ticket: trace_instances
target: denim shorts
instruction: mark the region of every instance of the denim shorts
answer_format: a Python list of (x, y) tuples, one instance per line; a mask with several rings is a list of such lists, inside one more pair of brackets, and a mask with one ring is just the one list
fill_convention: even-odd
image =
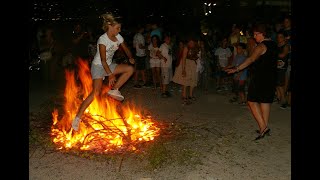
[[(91, 73), (92, 79), (100, 79), (100, 78), (104, 79), (105, 76), (109, 76), (108, 75), (105, 70), (101, 64), (92, 64), (91, 67)], [(111, 71), (111, 72), (115, 72), (114, 71), (117, 65), (116, 63), (111, 63), (109, 66), (109, 67)]]

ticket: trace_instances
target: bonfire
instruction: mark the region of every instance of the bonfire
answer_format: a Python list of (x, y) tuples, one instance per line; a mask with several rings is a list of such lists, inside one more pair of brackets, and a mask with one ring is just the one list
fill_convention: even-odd
[(144, 117), (139, 110), (131, 103), (119, 102), (107, 96), (106, 93), (109, 89), (105, 84), (102, 91), (102, 98), (94, 100), (86, 110), (83, 116), (78, 131), (74, 131), (71, 127), (72, 120), (75, 116), (80, 105), (84, 98), (88, 96), (92, 89), (92, 82), (89, 65), (86, 61), (81, 60), (77, 62), (78, 67), (77, 78), (73, 70), (66, 70), (66, 85), (64, 93), (65, 100), (63, 108), (63, 115), (59, 115), (58, 109), (54, 109), (52, 113), (53, 120), (53, 124), (51, 128), (51, 134), (54, 142), (58, 148), (68, 150), (72, 149), (86, 151), (91, 151), (99, 153), (103, 153), (129, 151), (135, 151), (138, 145), (144, 142), (151, 141), (157, 136), (159, 135), (160, 128), (152, 120), (151, 116)]

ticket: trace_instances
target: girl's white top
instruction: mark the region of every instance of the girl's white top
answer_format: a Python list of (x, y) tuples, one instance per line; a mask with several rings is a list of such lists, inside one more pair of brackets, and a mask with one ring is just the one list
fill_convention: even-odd
[(120, 34), (116, 35), (116, 37), (117, 41), (115, 42), (109, 39), (109, 38), (107, 35), (107, 33), (104, 33), (104, 34), (100, 36), (97, 42), (97, 51), (92, 62), (93, 64), (98, 65), (102, 65), (101, 60), (99, 48), (99, 44), (102, 44), (106, 46), (106, 61), (109, 66), (112, 62), (112, 59), (114, 55), (114, 53), (118, 50), (119, 46), (124, 40), (124, 39)]

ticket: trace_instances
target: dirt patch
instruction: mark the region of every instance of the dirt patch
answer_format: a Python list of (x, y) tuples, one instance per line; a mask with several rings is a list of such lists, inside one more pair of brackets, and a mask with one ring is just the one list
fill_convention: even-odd
[(201, 90), (197, 89), (195, 93), (197, 100), (190, 105), (182, 105), (178, 86), (172, 86), (172, 97), (166, 98), (161, 98), (159, 90), (153, 90), (152, 88), (132, 89), (133, 83), (128, 83), (122, 90), (127, 102), (133, 101), (142, 108), (151, 113), (154, 120), (162, 125), (161, 135), (152, 142), (144, 144), (139, 153), (126, 153), (114, 155), (98, 155), (88, 153), (56, 150), (54, 144), (50, 142), (51, 110), (55, 107), (61, 106), (61, 95), (50, 99), (39, 112), (30, 113), (29, 158), (29, 179), (35, 180), (52, 179), (61, 179), (65, 180), (78, 179), (108, 179), (169, 180), (173, 179), (190, 180), (206, 179), (211, 180), (244, 179), (268, 179), (287, 180), (291, 179), (291, 110), (282, 110), (277, 103), (272, 105), (270, 121), (271, 135), (257, 142), (252, 140), (256, 137), (257, 125), (246, 106), (228, 103), (231, 94), (218, 94), (212, 89), (206, 94)]

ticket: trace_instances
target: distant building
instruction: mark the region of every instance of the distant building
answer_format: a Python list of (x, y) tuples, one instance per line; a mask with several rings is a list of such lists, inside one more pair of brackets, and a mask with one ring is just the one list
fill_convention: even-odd
[(257, 0), (257, 1), (256, 5), (259, 6), (267, 6), (280, 8), (278, 9), (282, 12), (292, 13), (291, 12), (291, 0)]
[(66, 21), (81, 20), (89, 16), (97, 16), (97, 17), (101, 14), (106, 12), (110, 9), (116, 11), (119, 9), (113, 8), (113, 2), (105, 0), (99, 1), (91, 1), (93, 0), (85, 1), (80, 1), (76, 2), (74, 1), (50, 0), (34, 0), (32, 6), (29, 6), (33, 9), (29, 12), (32, 12), (30, 17), (32, 21)]

